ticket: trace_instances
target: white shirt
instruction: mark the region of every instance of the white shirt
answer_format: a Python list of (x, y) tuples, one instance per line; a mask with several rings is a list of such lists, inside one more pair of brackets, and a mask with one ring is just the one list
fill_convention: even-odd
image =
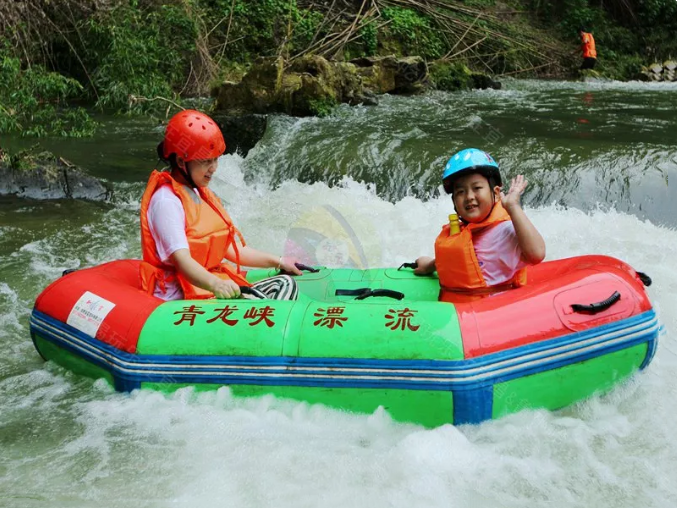
[(521, 259), (522, 252), (519, 246), (512, 221), (505, 221), (483, 231), (473, 234), (473, 244), (478, 261), (487, 285), (492, 286), (509, 281), (517, 271), (529, 265), (529, 264)]
[[(163, 186), (154, 192), (148, 208), (147, 216), (150, 232), (155, 243), (158, 256), (163, 263), (172, 264), (170, 257), (177, 250), (189, 247), (185, 231), (185, 213), (181, 201), (174, 193), (169, 186)], [(177, 279), (165, 283), (166, 292), (162, 292), (160, 288), (156, 286), (153, 295), (166, 301), (183, 299), (183, 293)], [(172, 272), (165, 272), (166, 276)]]

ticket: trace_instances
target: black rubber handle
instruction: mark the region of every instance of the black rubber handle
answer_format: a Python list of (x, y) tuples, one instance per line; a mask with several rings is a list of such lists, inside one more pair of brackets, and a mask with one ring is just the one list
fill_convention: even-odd
[(642, 272), (636, 271), (637, 276), (640, 280), (646, 287), (651, 286), (652, 282), (652, 279), (646, 274)]
[(370, 288), (361, 288), (357, 289), (336, 289), (335, 292), (335, 296), (358, 296), (364, 293), (371, 291)]
[(603, 311), (609, 308), (621, 299), (621, 294), (616, 290), (611, 296), (604, 300), (596, 303), (588, 304), (572, 304), (572, 308), (575, 312), (584, 313), (595, 314), (599, 312)]
[(398, 291), (386, 289), (374, 289), (367, 294), (356, 297), (356, 300), (362, 300), (366, 298), (373, 297), (385, 297), (394, 299), (401, 300), (405, 297), (404, 293)]
[[(306, 271), (312, 273), (318, 273), (320, 270), (316, 268), (300, 263), (295, 263), (296, 268), (302, 271)], [(281, 274), (292, 275), (291, 273), (282, 269), (281, 268), (280, 273)]]
[(398, 271), (402, 270), (404, 268), (416, 269), (418, 266), (417, 262), (409, 262), (411, 263), (404, 262), (406, 263), (402, 263), (398, 269)]
[(257, 299), (261, 298), (265, 298), (265, 295), (259, 291), (247, 286), (238, 286), (240, 291), (240, 295), (236, 297), (224, 298), (215, 298), (218, 300), (232, 300), (240, 298), (246, 295), (254, 295)]
[(335, 296), (355, 296), (357, 300), (362, 300), (371, 297), (386, 297), (401, 300), (405, 297), (404, 293), (397, 291), (386, 289), (358, 288), (360, 289), (337, 289), (335, 292)]
[(64, 276), (74, 272), (78, 270), (79, 269), (72, 268), (74, 269), (67, 269), (62, 272), (62, 276)]

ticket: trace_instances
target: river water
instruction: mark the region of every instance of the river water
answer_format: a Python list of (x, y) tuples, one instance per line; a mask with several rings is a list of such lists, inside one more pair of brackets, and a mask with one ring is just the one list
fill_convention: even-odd
[[(656, 358), (647, 370), (608, 394), (558, 412), (528, 411), (477, 426), (428, 428), (393, 422), (384, 411), (359, 416), (276, 398), (234, 399), (227, 389), (201, 395), (185, 389), (170, 397), (148, 391), (119, 395), (103, 382), (80, 378), (39, 358), (29, 338), (28, 319), (36, 295), (66, 268), (89, 266), (117, 258), (139, 257), (138, 204), (162, 129), (143, 120), (103, 118), (100, 133), (92, 140), (44, 140), (42, 144), (114, 183), (117, 196), (112, 204), (0, 199), (0, 338), (5, 349), (0, 358), (0, 507), (340, 507), (423, 506), (674, 507), (677, 503), (677, 445), (673, 431), (677, 410), (677, 142), (677, 85), (663, 84), (579, 83), (512, 81), (502, 90), (448, 94), (436, 93), (414, 98), (385, 97), (377, 108), (343, 107), (325, 119), (273, 118), (263, 141), (246, 157), (222, 156), (214, 186), (251, 246), (281, 253), (300, 235), (314, 235), (307, 256), (330, 266), (387, 266), (432, 253), (433, 240), (452, 207), (449, 198), (440, 194), (439, 176), (446, 158), (459, 149), (473, 145), (491, 152), (501, 164), (504, 177), (524, 173), (531, 183), (523, 199), (528, 214), (546, 239), (548, 259), (593, 253), (617, 256), (654, 278), (649, 291), (664, 328)], [(27, 140), (4, 140), (3, 145), (21, 147)]]

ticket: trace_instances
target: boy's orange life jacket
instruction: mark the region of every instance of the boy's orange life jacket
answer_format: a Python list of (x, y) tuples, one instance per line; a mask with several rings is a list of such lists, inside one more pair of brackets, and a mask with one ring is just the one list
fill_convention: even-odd
[(449, 225), (444, 225), (435, 242), (435, 263), (441, 287), (439, 300), (454, 303), (471, 301), (481, 298), (488, 294), (503, 291), (526, 284), (526, 268), (517, 271), (511, 280), (498, 285), (488, 286), (482, 273), (474, 248), (472, 238), (473, 232), (493, 227), (502, 222), (511, 220), (509, 215), (499, 200), (494, 206), (488, 217), (479, 223), (462, 224), (460, 233), (449, 236)]
[(583, 58), (597, 58), (596, 48), (595, 45), (595, 41), (593, 35), (590, 33), (583, 32), (582, 39), (582, 44)]
[[(191, 257), (210, 272), (223, 279), (230, 279), (240, 286), (251, 286), (240, 272), (239, 251), (236, 241), (237, 236), (244, 247), (245, 242), (217, 197), (206, 187), (198, 188), (200, 196), (187, 186), (176, 181), (169, 173), (153, 170), (141, 201), (141, 216), (140, 214), (143, 262), (140, 269), (142, 288), (150, 294), (154, 292), (156, 283), (163, 290), (165, 281), (165, 271), (174, 272), (170, 277), (176, 277), (183, 291), (185, 299), (204, 299), (214, 297), (213, 293), (193, 285), (172, 265), (163, 263), (159, 258), (155, 242), (150, 231), (147, 214), (151, 198), (155, 191), (164, 185), (169, 185), (176, 196), (181, 200), (186, 218), (186, 233)], [(233, 247), (236, 256), (237, 271), (223, 261), (229, 246)]]

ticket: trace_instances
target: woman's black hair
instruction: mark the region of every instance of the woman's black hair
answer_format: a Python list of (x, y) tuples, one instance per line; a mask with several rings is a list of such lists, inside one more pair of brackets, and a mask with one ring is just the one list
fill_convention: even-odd
[(171, 170), (178, 170), (185, 177), (188, 182), (193, 188), (197, 188), (197, 186), (194, 182), (187, 168), (185, 170), (179, 167), (176, 153), (172, 153), (167, 157), (165, 157), (164, 152), (164, 146), (162, 141), (157, 146), (157, 154), (160, 160), (170, 165)]
[(168, 158), (164, 156), (164, 142), (160, 142), (157, 146), (157, 154), (159, 159), (169, 165), (173, 169), (179, 169), (177, 162), (176, 155), (175, 153), (170, 154)]

